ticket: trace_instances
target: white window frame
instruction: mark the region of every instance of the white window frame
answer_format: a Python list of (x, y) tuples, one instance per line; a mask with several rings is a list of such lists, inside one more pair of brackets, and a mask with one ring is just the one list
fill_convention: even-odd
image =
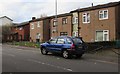
[[(99, 20), (103, 20), (108, 19), (108, 10), (100, 10), (99, 13)], [(105, 17), (105, 11), (107, 11), (107, 17)], [(102, 18), (100, 18), (100, 15), (102, 15)]]
[(75, 24), (78, 24), (78, 17), (73, 17), (73, 19), (72, 20), (74, 21), (72, 21), (74, 25)]
[(40, 22), (41, 21), (37, 22), (37, 27), (40, 27)]
[(106, 41), (109, 41), (109, 30), (103, 30), (103, 41), (105, 41), (104, 37), (106, 33), (108, 36)]
[(109, 33), (110, 35), (109, 30), (96, 30), (95, 33), (95, 41), (98, 42), (100, 40), (96, 40), (96, 32), (99, 31), (103, 31), (103, 40), (101, 41), (105, 41), (104, 37), (106, 33), (107, 35), (108, 36), (106, 41), (109, 41)]
[(58, 22), (55, 18), (53, 21), (53, 27), (57, 26)]
[[(87, 13), (83, 13), (82, 16), (82, 22), (85, 23), (90, 23), (90, 18), (90, 13), (87, 12)], [(84, 18), (85, 16), (85, 20), (84, 22)], [(89, 14), (89, 16), (87, 15), (88, 14)], [(89, 20), (89, 21), (88, 22), (88, 20)]]
[(40, 39), (41, 35), (40, 33), (36, 33), (36, 39)]
[(62, 18), (62, 23), (63, 25), (68, 23), (67, 17), (63, 17), (65, 18)]
[(22, 30), (23, 28), (24, 27), (20, 27), (19, 30)]
[(34, 29), (34, 23), (31, 24), (31, 29)]

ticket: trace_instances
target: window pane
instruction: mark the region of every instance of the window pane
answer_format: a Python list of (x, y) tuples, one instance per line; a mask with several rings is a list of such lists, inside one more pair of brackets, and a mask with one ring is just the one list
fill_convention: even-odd
[(86, 22), (86, 19), (84, 15), (83, 20), (83, 22)]
[(107, 18), (108, 14), (107, 15), (107, 11), (104, 11), (104, 18)]
[(104, 41), (108, 41), (108, 34), (104, 34)]
[(56, 43), (57, 39), (56, 37), (55, 39), (51, 39), (50, 42), (51, 43)]
[(100, 13), (99, 18), (103, 18), (103, 14), (101, 14)]
[(96, 40), (99, 41), (103, 41), (103, 31), (96, 31)]
[(57, 42), (59, 44), (64, 44), (65, 43), (64, 39), (60, 38), (59, 38)]
[(101, 18), (102, 20), (103, 16), (103, 10), (102, 10), (100, 11), (99, 12), (99, 18)]
[(67, 18), (63, 18), (62, 20), (62, 24), (67, 24)]
[(84, 42), (79, 38), (73, 38), (73, 40), (75, 44), (82, 43)]
[(90, 22), (90, 15), (91, 14), (87, 13), (87, 22)]
[(68, 44), (72, 44), (72, 41), (68, 38), (67, 37), (67, 42)]
[(40, 22), (38, 22), (37, 25), (37, 27), (40, 27)]
[(83, 23), (89, 23), (90, 21), (90, 13), (84, 13), (83, 16)]
[(77, 16), (75, 21), (76, 21), (77, 24), (78, 22), (78, 18)]

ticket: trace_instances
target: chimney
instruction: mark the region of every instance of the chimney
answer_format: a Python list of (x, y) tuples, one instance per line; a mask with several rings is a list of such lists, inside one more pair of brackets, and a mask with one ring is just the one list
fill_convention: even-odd
[(92, 6), (93, 8), (93, 4), (92, 2)]
[(32, 20), (35, 20), (36, 18), (37, 17), (32, 17)]

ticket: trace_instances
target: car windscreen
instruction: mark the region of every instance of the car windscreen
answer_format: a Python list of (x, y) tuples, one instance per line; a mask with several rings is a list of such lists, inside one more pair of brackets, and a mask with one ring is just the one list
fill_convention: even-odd
[(74, 43), (77, 44), (83, 43), (82, 39), (80, 38), (72, 38)]

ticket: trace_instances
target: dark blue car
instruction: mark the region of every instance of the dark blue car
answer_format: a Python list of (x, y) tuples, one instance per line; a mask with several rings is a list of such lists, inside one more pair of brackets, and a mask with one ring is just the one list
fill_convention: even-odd
[(71, 58), (72, 55), (76, 55), (76, 57), (80, 57), (84, 54), (85, 50), (85, 44), (81, 37), (72, 37), (64, 36), (60, 36), (55, 38), (49, 40), (49, 41), (42, 44), (41, 45), (41, 52), (44, 56), (45, 55), (49, 52), (56, 53), (58, 53), (63, 54), (61, 55), (65, 58)]

